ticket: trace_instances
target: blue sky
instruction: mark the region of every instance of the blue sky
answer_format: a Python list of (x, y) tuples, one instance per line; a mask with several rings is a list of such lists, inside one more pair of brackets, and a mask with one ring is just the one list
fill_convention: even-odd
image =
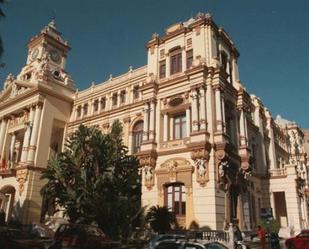
[(0, 22), (0, 34), (4, 41), (5, 53), (2, 59), (6, 64), (5, 68), (0, 70), (0, 80), (2, 85), (8, 73), (17, 74), (25, 62), (28, 40), (42, 29), (56, 13), (56, 21), (58, 29), (69, 42), (72, 48), (68, 59), (67, 70), (73, 77), (79, 90), (88, 87), (92, 81), (101, 82), (107, 79), (110, 74), (117, 75), (127, 71), (130, 65), (135, 68), (146, 64), (146, 52), (145, 45), (153, 32), (162, 34), (167, 26), (179, 21), (184, 21), (200, 11), (212, 13), (217, 25), (224, 27), (235, 43), (240, 53), (239, 63), (241, 80), (249, 92), (259, 96), (275, 117), (278, 113), (287, 119), (294, 120), (304, 127), (309, 127), (309, 117), (308, 113), (309, 101), (308, 95), (309, 91), (309, 20), (309, 1), (303, 0), (292, 1), (282, 0), (151, 0), (115, 0), (111, 1), (99, 0), (12, 0), (3, 6), (7, 18)]

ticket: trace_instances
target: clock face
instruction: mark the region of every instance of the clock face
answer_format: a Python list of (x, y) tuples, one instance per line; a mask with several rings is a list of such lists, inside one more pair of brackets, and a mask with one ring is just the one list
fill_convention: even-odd
[(54, 50), (53, 50), (49, 52), (51, 53), (50, 54), (52, 61), (53, 61), (57, 63), (58, 63), (62, 60), (59, 59), (61, 59), (58, 51)]
[(39, 49), (37, 47), (32, 53), (31, 57), (33, 61), (34, 60), (37, 58), (37, 57), (39, 53)]

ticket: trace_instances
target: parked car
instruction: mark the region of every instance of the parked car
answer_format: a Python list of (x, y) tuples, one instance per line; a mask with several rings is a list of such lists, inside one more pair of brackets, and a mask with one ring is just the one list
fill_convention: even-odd
[(92, 225), (78, 224), (74, 224), (61, 224), (55, 232), (54, 237), (52, 244), (49, 249), (91, 249), (98, 249), (117, 248), (119, 245), (119, 243), (111, 241), (107, 237), (100, 228)]
[(35, 249), (43, 249), (45, 248), (45, 244), (44, 240), (43, 240), (38, 237), (34, 236), (19, 229), (15, 229), (6, 227), (1, 227), (0, 230), (0, 248), (3, 249), (30, 249), (28, 248)]
[(204, 243), (200, 241), (200, 242), (191, 241), (183, 240), (162, 240), (164, 241), (160, 241), (154, 248), (155, 249), (228, 249), (228, 247), (218, 242), (208, 242)]
[(160, 234), (158, 235), (154, 235), (148, 242), (144, 247), (144, 249), (154, 249), (154, 247), (162, 241), (167, 240), (171, 240), (173, 241), (181, 239), (186, 239), (186, 236), (181, 234)]
[(295, 237), (290, 238), (285, 241), (285, 242), (287, 249), (304, 249), (309, 248), (309, 229), (305, 229), (307, 230), (302, 230), (300, 234), (299, 234)]

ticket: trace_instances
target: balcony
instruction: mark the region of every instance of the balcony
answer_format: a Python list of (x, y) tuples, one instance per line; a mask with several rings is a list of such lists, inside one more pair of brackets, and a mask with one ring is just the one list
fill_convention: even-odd
[(5, 177), (17, 176), (16, 175), (16, 164), (8, 162), (6, 163), (5, 161), (0, 164), (0, 176)]
[(181, 139), (177, 139), (164, 142), (161, 142), (160, 145), (160, 149), (173, 149), (183, 147), (190, 142), (190, 138), (188, 136), (187, 138)]
[(272, 178), (280, 178), (287, 177), (287, 172), (286, 168), (279, 168), (277, 169), (270, 169), (269, 171), (271, 179)]

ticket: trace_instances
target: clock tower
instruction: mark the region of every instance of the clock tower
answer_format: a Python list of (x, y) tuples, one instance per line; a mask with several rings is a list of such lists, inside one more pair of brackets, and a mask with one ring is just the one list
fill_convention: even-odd
[(48, 25), (43, 28), (39, 34), (35, 36), (29, 41), (28, 46), (28, 52), (26, 64), (20, 73), (16, 78), (24, 81), (52, 83), (53, 82), (60, 83), (70, 88), (74, 88), (74, 83), (69, 74), (65, 70), (65, 68), (68, 52), (70, 49), (68, 42), (63, 39), (60, 32), (57, 30), (56, 25), (53, 19)]

